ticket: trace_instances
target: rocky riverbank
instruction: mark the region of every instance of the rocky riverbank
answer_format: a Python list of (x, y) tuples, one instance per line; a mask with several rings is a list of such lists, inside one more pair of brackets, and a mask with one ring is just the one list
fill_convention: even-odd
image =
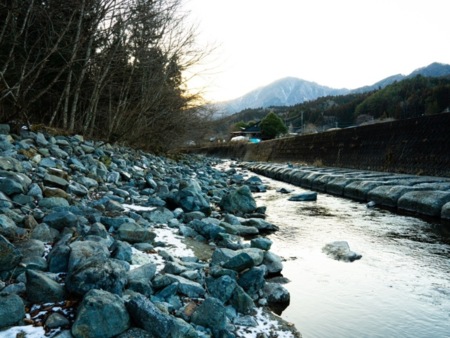
[[(101, 337), (300, 337), (296, 329), (272, 314), (269, 307), (286, 307), (289, 303), (289, 292), (275, 279), (282, 270), (281, 258), (270, 251), (271, 241), (262, 235), (278, 230), (277, 226), (264, 220), (265, 207), (257, 207), (251, 191), (265, 189), (260, 180), (241, 176), (234, 168), (222, 171), (215, 169), (215, 160), (189, 156), (176, 161), (135, 150), (87, 140), (80, 136), (55, 136), (42, 132), (21, 131), (20, 135), (11, 134), (8, 125), (0, 125), (0, 336)], [(185, 243), (195, 243), (192, 251)]]

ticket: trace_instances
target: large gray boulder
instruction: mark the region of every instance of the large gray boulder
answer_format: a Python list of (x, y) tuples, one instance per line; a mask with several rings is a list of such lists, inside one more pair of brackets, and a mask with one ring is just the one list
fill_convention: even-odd
[(65, 290), (63, 286), (48, 276), (43, 272), (32, 270), (27, 270), (26, 273), (27, 280), (26, 285), (27, 298), (30, 302), (35, 303), (57, 302), (62, 301), (66, 298)]
[(8, 157), (0, 156), (0, 170), (10, 171), (17, 172), (23, 172), (23, 168), (21, 162), (16, 159), (12, 157)]
[(6, 215), (2, 214), (0, 214), (0, 235), (7, 236), (5, 237), (11, 238), (15, 237), (16, 234), (19, 229), (18, 228), (15, 223), (11, 218)]
[(126, 303), (126, 307), (131, 317), (137, 326), (149, 332), (154, 337), (173, 337), (172, 330), (174, 328), (173, 317), (160, 311), (150, 300), (142, 295), (137, 294)]
[(262, 267), (254, 267), (243, 273), (239, 278), (238, 283), (249, 295), (255, 295), (258, 291), (262, 289), (265, 283), (264, 274), (265, 276), (265, 269)]
[(224, 303), (224, 304), (231, 298), (233, 294), (237, 284), (235, 279), (227, 275), (224, 275), (216, 279), (212, 278), (207, 279), (207, 285), (210, 295), (218, 299)]
[(41, 199), (39, 202), (39, 206), (42, 208), (51, 209), (61, 207), (69, 207), (69, 203), (65, 198), (61, 197), (48, 197)]
[[(196, 219), (190, 222), (189, 222), (188, 226), (195, 230), (195, 231), (203, 236), (208, 239), (212, 239), (214, 240), (218, 238), (220, 233), (225, 233), (226, 231), (225, 229), (217, 224), (215, 224), (216, 222), (212, 221), (212, 219), (206, 218), (202, 220), (199, 220)], [(219, 222), (220, 221), (216, 220), (218, 224)]]
[(116, 238), (119, 240), (125, 241), (130, 243), (134, 243), (151, 242), (155, 239), (156, 235), (151, 229), (145, 227), (137, 223), (131, 222), (127, 222), (129, 223), (124, 223), (120, 225), (116, 233)]
[(249, 226), (257, 228), (259, 232), (274, 232), (279, 230), (279, 227), (276, 225), (266, 221), (264, 219), (258, 218), (249, 218), (242, 221), (242, 225)]
[(58, 188), (65, 190), (69, 185), (69, 182), (65, 179), (56, 175), (46, 174), (44, 177), (44, 184), (47, 186)]
[(5, 295), (0, 295), (0, 328), (2, 328), (18, 324), (25, 318), (25, 307), (23, 301), (19, 296), (15, 294)]
[(91, 338), (103, 337), (107, 338), (116, 336), (127, 330), (130, 326), (130, 317), (123, 301), (119, 296), (103, 290), (90, 290), (85, 296), (78, 309), (76, 318), (71, 330), (72, 335), (76, 338)]
[(9, 196), (16, 194), (25, 193), (27, 192), (29, 186), (32, 182), (30, 178), (24, 174), (20, 173), (7, 171), (3, 170), (0, 170), (0, 191), (4, 193)]
[(251, 213), (255, 211), (257, 207), (256, 202), (253, 197), (250, 188), (245, 185), (235, 190), (231, 191), (223, 197), (219, 204), (222, 211), (234, 214), (243, 215), (241, 214)]
[(54, 245), (47, 258), (48, 264), (48, 268), (50, 272), (58, 273), (61, 272), (67, 272), (68, 270), (70, 255), (72, 250), (69, 245), (69, 241), (71, 240), (72, 236), (71, 234), (66, 234)]
[(226, 269), (230, 269), (235, 271), (240, 272), (247, 269), (252, 267), (255, 265), (254, 261), (250, 255), (246, 252), (242, 252), (226, 261), (222, 266)]
[(317, 192), (302, 192), (304, 193), (299, 193), (291, 196), (291, 197), (288, 198), (289, 201), (316, 201), (317, 199)]
[(240, 313), (244, 314), (248, 314), (252, 313), (255, 307), (255, 305), (251, 297), (245, 292), (241, 286), (237, 285), (230, 300), (230, 304)]
[(193, 314), (191, 320), (195, 324), (210, 328), (213, 332), (215, 336), (219, 336), (220, 332), (226, 328), (228, 320), (227, 321), (226, 309), (222, 302), (218, 299), (213, 297), (209, 297), (199, 306)]
[(98, 242), (87, 240), (85, 241), (76, 241), (70, 244), (70, 248), (71, 250), (68, 265), (68, 270), (70, 271), (74, 269), (79, 265), (84, 263), (85, 260), (91, 257), (102, 258), (107, 258), (111, 255), (108, 249), (102, 242)]
[(281, 311), (289, 305), (290, 301), (290, 295), (288, 290), (280, 284), (274, 283), (266, 282), (263, 289), (264, 294), (270, 307), (279, 311)]
[(4, 237), (0, 234), (0, 271), (8, 271), (16, 267), (20, 262), (23, 256), (19, 249), (17, 248)]
[(116, 294), (121, 295), (128, 280), (127, 275), (127, 263), (113, 259), (110, 259), (102, 257), (91, 257), (77, 265), (74, 269), (69, 271), (66, 280), (66, 287), (68, 291), (78, 295), (83, 295), (93, 289), (101, 289)]
[(175, 207), (181, 207), (185, 212), (200, 211), (207, 215), (211, 215), (211, 207), (209, 203), (206, 199), (204, 195), (198, 182), (193, 179), (188, 180), (180, 182), (180, 187), (176, 194), (168, 200), (173, 203)]
[(174, 216), (173, 212), (166, 208), (162, 207), (159, 207), (154, 210), (148, 212), (144, 212), (142, 215), (144, 218), (151, 222), (161, 224), (165, 224), (169, 222), (172, 218), (173, 220)]
[(153, 280), (153, 285), (157, 288), (162, 288), (175, 283), (178, 285), (177, 290), (180, 293), (186, 296), (193, 298), (197, 298), (205, 296), (205, 291), (203, 287), (199, 283), (195, 282), (183, 277), (167, 273), (163, 275), (157, 275)]
[(326, 244), (322, 249), (322, 251), (334, 259), (343, 261), (348, 262), (352, 262), (361, 258), (362, 256), (350, 250), (348, 242), (344, 241), (337, 241)]
[(270, 275), (274, 275), (278, 274), (282, 271), (283, 267), (282, 261), (281, 257), (280, 257), (274, 253), (269, 251), (265, 251), (263, 263), (266, 267), (267, 269), (267, 273)]
[(135, 269), (131, 270), (127, 273), (128, 281), (127, 288), (136, 292), (138, 292), (146, 296), (149, 296), (153, 294), (153, 290), (151, 281), (156, 273), (156, 264), (149, 263), (141, 266)]

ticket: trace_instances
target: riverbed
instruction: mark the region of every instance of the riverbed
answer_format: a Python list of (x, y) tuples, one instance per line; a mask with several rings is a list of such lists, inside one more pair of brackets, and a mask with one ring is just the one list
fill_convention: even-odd
[[(316, 202), (288, 202), (289, 195), (275, 191), (283, 187), (298, 193), (306, 190), (292, 185), (262, 177), (268, 188), (267, 192), (254, 194), (258, 204), (267, 207), (267, 221), (279, 226), (280, 230), (269, 237), (274, 242), (271, 250), (284, 258), (283, 276), (291, 281), (285, 286), (291, 293), (291, 304), (280, 314), (284, 319), (293, 323), (305, 338), (348, 337), (418, 337), (437, 338), (450, 337), (450, 232), (448, 226), (425, 221), (414, 217), (399, 215), (386, 210), (368, 207), (362, 203), (319, 193)], [(324, 245), (334, 241), (347, 241), (352, 250), (362, 255), (361, 259), (352, 263), (333, 260), (321, 251)]]

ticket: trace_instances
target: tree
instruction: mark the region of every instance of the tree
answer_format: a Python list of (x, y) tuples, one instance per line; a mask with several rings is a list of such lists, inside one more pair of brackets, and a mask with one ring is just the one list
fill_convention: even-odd
[(208, 54), (208, 50), (195, 45), (195, 27), (187, 23), (187, 14), (182, 7), (182, 0), (69, 0), (65, 1), (33, 0), (0, 0), (0, 123), (14, 121), (30, 124), (42, 124), (113, 141), (122, 141), (132, 145), (137, 145), (165, 150), (194, 130), (198, 132), (196, 126), (204, 115), (197, 96), (186, 91), (185, 71), (202, 60)]
[(271, 111), (261, 120), (260, 127), (263, 139), (272, 139), (282, 134), (286, 134), (288, 130), (282, 119), (272, 111)]

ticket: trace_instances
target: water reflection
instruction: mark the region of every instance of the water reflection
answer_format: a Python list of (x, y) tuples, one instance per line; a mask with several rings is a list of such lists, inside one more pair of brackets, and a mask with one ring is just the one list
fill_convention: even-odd
[[(317, 202), (288, 202), (288, 195), (275, 192), (279, 188), (294, 189), (296, 194), (303, 189), (287, 184), (263, 178), (269, 188), (267, 192), (255, 194), (259, 205), (267, 206), (268, 221), (279, 226), (281, 230), (270, 236), (274, 243), (271, 249), (285, 259), (283, 273), (291, 282), (284, 286), (291, 292), (291, 305), (281, 314), (285, 319), (294, 323), (305, 338), (316, 337), (450, 337), (450, 237), (449, 226), (434, 224), (417, 218), (394, 214), (386, 210), (370, 209), (364, 204), (319, 193)], [(348, 241), (351, 249), (363, 256), (361, 260), (351, 263), (334, 261), (320, 251), (325, 244), (339, 240)]]

